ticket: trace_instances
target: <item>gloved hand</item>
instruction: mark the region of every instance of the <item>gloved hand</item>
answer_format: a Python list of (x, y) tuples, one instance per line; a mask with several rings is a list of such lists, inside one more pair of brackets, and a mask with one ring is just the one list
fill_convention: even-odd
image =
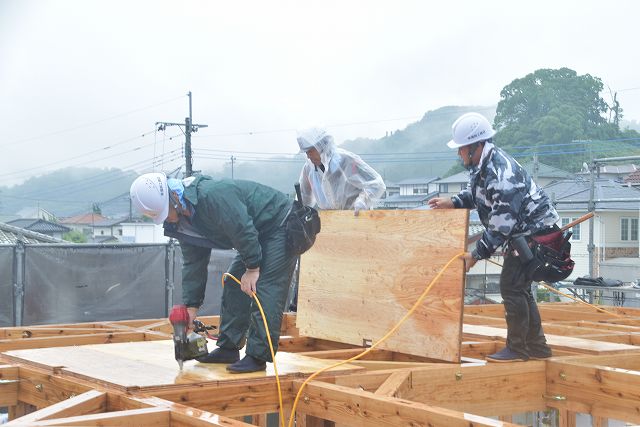
[(354, 215), (357, 216), (359, 215), (360, 210), (367, 210), (366, 204), (362, 200), (358, 199), (357, 199), (354, 204)]

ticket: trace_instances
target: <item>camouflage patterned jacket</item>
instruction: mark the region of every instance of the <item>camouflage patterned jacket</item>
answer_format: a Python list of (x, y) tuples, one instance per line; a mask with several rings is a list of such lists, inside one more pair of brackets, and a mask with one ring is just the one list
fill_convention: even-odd
[(478, 243), (472, 255), (477, 259), (484, 259), (489, 257), (510, 238), (520, 235), (529, 235), (553, 226), (560, 218), (545, 192), (538, 187), (519, 163), (506, 153), (488, 141), (484, 147), (479, 165), (472, 170), (468, 187), (452, 198), (455, 208), (477, 208), (480, 219), (486, 229)]

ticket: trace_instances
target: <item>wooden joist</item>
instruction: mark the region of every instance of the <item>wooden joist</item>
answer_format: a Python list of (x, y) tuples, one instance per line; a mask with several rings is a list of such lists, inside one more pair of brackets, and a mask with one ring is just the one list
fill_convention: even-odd
[[(640, 334), (639, 327), (603, 321), (581, 320), (585, 309), (578, 307), (572, 320), (567, 317), (573, 306), (562, 304), (558, 309), (565, 314), (562, 321), (544, 321), (547, 328), (565, 335), (547, 334), (554, 351), (554, 358), (548, 361), (513, 364), (487, 364), (480, 359), (502, 347), (506, 331), (496, 326), (503, 313), (499, 308), (481, 310), (481, 315), (471, 314), (475, 324), (464, 326), (466, 339), (460, 346), (465, 363), (453, 364), (387, 350), (374, 350), (348, 370), (328, 372), (315, 380), (297, 409), (299, 424), (313, 425), (325, 419), (348, 425), (363, 423), (375, 425), (388, 417), (400, 425), (416, 417), (426, 417), (432, 425), (456, 425), (471, 416), (471, 425), (493, 425), (498, 422), (481, 417), (495, 417), (508, 421), (514, 413), (558, 408), (562, 425), (569, 425), (577, 412), (589, 413), (604, 423), (608, 417), (640, 423), (635, 414), (640, 400), (639, 350), (632, 340)], [(158, 369), (177, 370), (170, 341), (144, 341), (149, 333), (164, 334), (165, 319), (85, 325), (57, 325), (49, 330), (63, 330), (64, 334), (35, 333), (29, 338), (19, 333), (20, 328), (12, 328), (5, 343), (14, 348), (0, 354), (6, 365), (0, 366), (0, 403), (10, 407), (11, 416), (25, 415), (30, 425), (98, 425), (108, 423), (115, 425), (147, 424), (188, 426), (195, 425), (244, 425), (245, 415), (255, 425), (265, 425), (266, 413), (278, 413), (279, 401), (273, 377), (242, 376), (202, 382), (185, 382), (166, 384), (149, 382)], [(281, 354), (300, 352), (305, 358), (332, 363), (349, 358), (362, 351), (362, 347), (310, 337), (282, 336)], [(295, 393), (306, 372), (282, 377), (281, 383), (287, 420)], [(124, 383), (108, 380), (109, 372), (143, 361), (151, 364)], [(109, 334), (129, 334), (134, 343), (82, 346), (84, 340), (95, 335), (102, 340), (106, 329)], [(115, 357), (114, 363), (90, 374), (92, 368), (83, 362), (96, 359), (87, 349), (100, 350), (103, 357)], [(58, 340), (75, 345), (71, 347), (36, 350), (33, 343), (61, 344)], [(151, 351), (135, 350), (136, 346), (161, 346)], [(75, 365), (74, 358), (85, 367)], [(626, 310), (635, 317), (635, 310)], [(567, 400), (555, 400), (560, 395)], [(139, 383), (132, 378), (145, 379)], [(48, 352), (60, 355), (53, 358)]]

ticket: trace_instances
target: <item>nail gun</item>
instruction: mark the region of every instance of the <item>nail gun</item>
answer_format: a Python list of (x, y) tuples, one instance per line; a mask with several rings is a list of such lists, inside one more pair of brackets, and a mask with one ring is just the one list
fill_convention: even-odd
[[(190, 317), (186, 305), (174, 305), (170, 314), (169, 319), (174, 331), (173, 336), (175, 354), (175, 358), (178, 363), (181, 371), (182, 370), (184, 361), (193, 359), (208, 354), (207, 345), (207, 337), (214, 339), (207, 331), (217, 328), (214, 326), (206, 326), (198, 320), (193, 320), (193, 331), (188, 334)], [(202, 332), (208, 336), (203, 336)]]

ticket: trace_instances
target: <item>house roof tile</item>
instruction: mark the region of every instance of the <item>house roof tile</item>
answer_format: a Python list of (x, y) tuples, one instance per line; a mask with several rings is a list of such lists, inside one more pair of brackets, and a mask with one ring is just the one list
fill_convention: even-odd
[(50, 236), (11, 225), (4, 223), (0, 223), (0, 244), (15, 244), (18, 242), (29, 244), (50, 243), (69, 243), (60, 239), (54, 238)]
[(40, 233), (57, 233), (55, 232), (64, 233), (69, 232), (71, 228), (49, 221), (37, 218), (28, 218), (23, 219), (18, 219), (6, 222), (8, 224), (17, 227), (22, 228)]

